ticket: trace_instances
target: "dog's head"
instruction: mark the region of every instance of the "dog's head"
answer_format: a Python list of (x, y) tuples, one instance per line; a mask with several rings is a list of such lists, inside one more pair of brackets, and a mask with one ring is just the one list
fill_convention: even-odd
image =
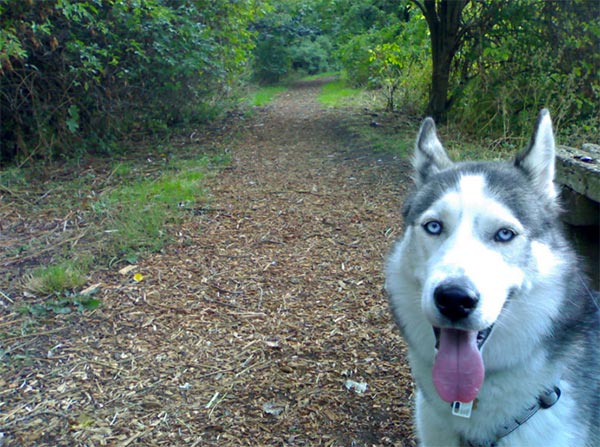
[[(412, 272), (422, 289), (421, 310), (435, 331), (438, 351), (434, 369), (434, 381), (441, 397), (448, 401), (470, 401), (475, 397), (483, 380), (483, 365), (479, 351), (509, 300), (531, 285), (530, 277), (539, 273), (553, 256), (547, 245), (538, 242), (553, 224), (558, 209), (553, 181), (555, 149), (551, 120), (547, 110), (541, 110), (529, 146), (511, 163), (487, 162), (452, 163), (438, 138), (434, 122), (428, 117), (419, 130), (413, 164), (417, 189), (405, 204), (403, 214), (410, 236), (406, 253), (410, 252)], [(457, 357), (463, 364), (455, 372)]]

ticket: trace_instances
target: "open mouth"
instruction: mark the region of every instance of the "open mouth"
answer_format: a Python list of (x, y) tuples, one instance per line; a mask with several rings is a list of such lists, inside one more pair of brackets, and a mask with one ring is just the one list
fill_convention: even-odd
[(433, 383), (440, 397), (447, 402), (461, 402), (465, 403), (473, 401), (479, 392), (483, 383), (485, 372), (481, 350), (492, 331), (493, 325), (481, 331), (470, 331), (448, 328), (433, 328), (436, 339), (436, 353), (432, 373)]
[[(476, 338), (477, 346), (480, 351), (487, 340), (493, 328), (493, 324), (487, 328), (483, 330), (478, 332)], [(441, 329), (437, 327), (433, 327), (436, 342), (435, 345), (435, 349), (438, 350), (439, 348)]]

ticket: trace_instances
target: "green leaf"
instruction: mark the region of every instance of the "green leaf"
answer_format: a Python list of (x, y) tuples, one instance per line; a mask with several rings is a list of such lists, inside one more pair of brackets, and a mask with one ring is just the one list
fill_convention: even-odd
[(57, 314), (66, 314), (71, 313), (71, 309), (69, 305), (69, 302), (65, 300), (58, 300), (60, 301), (55, 301), (47, 303), (46, 306), (47, 309)]
[(93, 298), (83, 298), (85, 299), (74, 301), (77, 306), (79, 312), (83, 312), (85, 310), (91, 311), (96, 309), (100, 306), (101, 302), (99, 299)]
[(79, 108), (75, 105), (71, 105), (68, 110), (69, 117), (66, 121), (67, 128), (68, 128), (71, 133), (75, 133), (79, 128)]

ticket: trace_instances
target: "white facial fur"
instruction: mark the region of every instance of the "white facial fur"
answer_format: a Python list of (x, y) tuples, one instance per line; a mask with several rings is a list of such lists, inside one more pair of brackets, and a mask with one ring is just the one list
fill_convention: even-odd
[[(485, 188), (485, 179), (480, 175), (468, 175), (460, 179), (457, 189), (445, 194), (420, 216), (415, 227), (416, 234), (425, 250), (426, 268), (422, 297), (422, 310), (433, 326), (444, 326), (448, 323), (438, 310), (433, 297), (435, 288), (444, 281), (464, 277), (471, 281), (480, 295), (480, 302), (475, 311), (464, 323), (462, 329), (475, 330), (484, 330), (496, 321), (511, 291), (521, 287), (525, 278), (520, 255), (522, 246), (527, 243), (523, 227), (511, 211), (488, 194)], [(444, 230), (440, 235), (430, 235), (421, 226), (434, 219), (442, 223)], [(499, 242), (494, 239), (497, 232), (504, 228), (515, 231), (516, 235), (510, 242)]]

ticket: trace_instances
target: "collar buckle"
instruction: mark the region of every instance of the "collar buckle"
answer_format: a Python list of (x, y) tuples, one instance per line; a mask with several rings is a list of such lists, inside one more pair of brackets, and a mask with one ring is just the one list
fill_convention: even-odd
[(561, 391), (558, 386), (554, 386), (552, 390), (545, 390), (538, 398), (538, 402), (541, 409), (547, 409), (553, 406), (559, 399), (561, 395)]

